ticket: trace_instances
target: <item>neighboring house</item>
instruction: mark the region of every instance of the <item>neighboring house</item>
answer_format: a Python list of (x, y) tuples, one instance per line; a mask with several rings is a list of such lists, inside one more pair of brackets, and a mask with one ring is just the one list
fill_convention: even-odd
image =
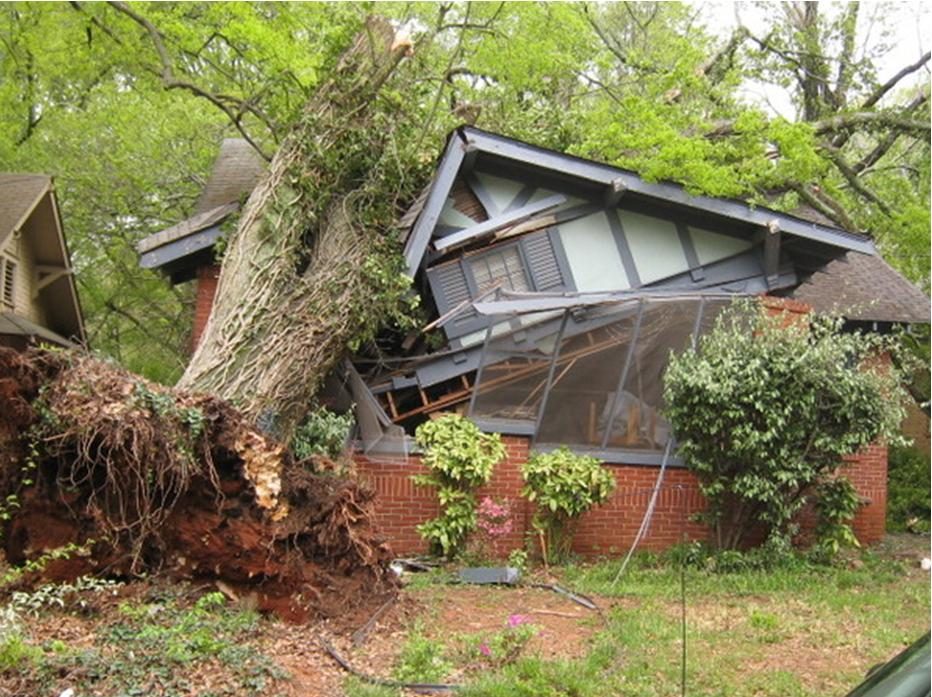
[[(431, 341), (420, 332), (408, 336), (392, 362), (357, 360), (343, 376), (358, 416), (358, 468), (381, 493), (382, 522), (399, 551), (415, 550), (421, 545), (413, 526), (437, 510), (433, 495), (411, 484), (409, 475), (419, 467), (409, 455), (414, 427), (437, 412), (455, 411), (469, 416), (484, 429), (507, 434), (509, 460), (498, 468), (490, 493), (517, 498), (520, 480), (516, 470), (530, 450), (566, 445), (611, 463), (620, 487), (611, 502), (585, 518), (577, 542), (583, 551), (625, 546), (636, 530), (660, 463), (670, 464), (649, 545), (676, 543), (682, 530), (702, 534), (687, 518), (703, 506), (695, 481), (670, 451), (672, 433), (661, 412), (662, 376), (670, 350), (682, 349), (734, 296), (766, 294), (791, 311), (835, 310), (854, 326), (887, 332), (894, 324), (929, 323), (929, 299), (881, 260), (869, 239), (838, 228), (809, 211), (791, 215), (736, 201), (689, 195), (679, 185), (646, 182), (631, 172), (547, 150), (466, 126), (452, 132), (432, 183), (400, 221), (407, 267), (433, 319)], [(190, 277), (203, 273), (195, 258), (207, 247), (222, 206), (142, 241), (143, 265)], [(863, 495), (872, 500), (855, 528), (867, 542), (883, 533), (886, 451), (876, 447), (856, 458), (850, 474)]]
[(86, 342), (83, 321), (51, 176), (43, 175), (2, 173), (0, 177), (0, 345), (21, 349), (32, 343), (39, 342), (65, 346)]

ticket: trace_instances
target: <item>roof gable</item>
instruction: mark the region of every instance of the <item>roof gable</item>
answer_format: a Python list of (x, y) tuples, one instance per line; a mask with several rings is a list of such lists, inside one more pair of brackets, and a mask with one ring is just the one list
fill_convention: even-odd
[(436, 174), (422, 208), (407, 237), (404, 252), (409, 274), (414, 274), (420, 268), (439, 218), (455, 181), (471, 169), (478, 160), (495, 164), (490, 169), (503, 166), (520, 167), (572, 184), (603, 190), (605, 198), (633, 196), (647, 203), (676, 207), (681, 210), (763, 228), (775, 226), (786, 234), (845, 250), (853, 250), (872, 255), (875, 250), (871, 240), (863, 236), (810, 220), (739, 201), (692, 195), (678, 184), (646, 182), (633, 172), (538, 147), (471, 127), (461, 127), (451, 134)]
[[(84, 342), (86, 338), (77, 290), (52, 179), (49, 175), (0, 173), (0, 249), (4, 248), (14, 233), (22, 234), (22, 242), (30, 247), (30, 263), (19, 271), (33, 276), (28, 280), (30, 302), (42, 308), (48, 326), (43, 329), (45, 333), (25, 332), (44, 338), (52, 336)], [(26, 319), (20, 318), (20, 326), (32, 326)], [(7, 312), (8, 318), (16, 315)]]
[(30, 174), (0, 173), (0, 244), (5, 242), (9, 235), (22, 227), (29, 215), (38, 204), (42, 197), (51, 187), (51, 177), (43, 174)]

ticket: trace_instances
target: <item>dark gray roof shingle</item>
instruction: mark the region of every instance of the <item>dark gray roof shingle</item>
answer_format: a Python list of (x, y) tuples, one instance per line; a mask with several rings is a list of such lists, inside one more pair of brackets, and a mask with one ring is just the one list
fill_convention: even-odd
[(793, 291), (792, 297), (810, 305), (817, 311), (838, 313), (851, 320), (914, 323), (930, 323), (930, 298), (896, 271), (880, 257), (849, 251), (842, 257), (830, 262)]
[(25, 217), (34, 207), (37, 201), (51, 186), (51, 176), (39, 174), (27, 174), (1, 173), (0, 178), (0, 243), (4, 240), (14, 229), (22, 223)]

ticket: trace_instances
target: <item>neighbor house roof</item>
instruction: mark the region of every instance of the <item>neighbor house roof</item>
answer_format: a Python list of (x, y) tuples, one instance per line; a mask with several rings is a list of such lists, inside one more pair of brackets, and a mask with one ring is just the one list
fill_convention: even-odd
[(240, 208), (241, 202), (254, 188), (265, 167), (263, 160), (250, 144), (242, 139), (227, 138), (223, 141), (206, 186), (198, 200), (194, 215), (170, 227), (145, 237), (137, 243), (137, 249), (141, 256), (140, 265), (144, 268), (160, 268), (170, 273), (176, 281), (189, 277), (191, 273), (189, 266), (198, 264), (222, 235), (220, 224)]
[(35, 335), (61, 343), (71, 339), (83, 342), (86, 338), (78, 295), (51, 176), (43, 174), (0, 173), (0, 248), (15, 233), (25, 235), (33, 250), (30, 273), (42, 274), (32, 301), (42, 303), (49, 324), (56, 330), (40, 327), (12, 313), (5, 313), (3, 327), (13, 334)]
[(43, 194), (51, 189), (52, 181), (50, 176), (42, 174), (24, 174), (2, 173), (0, 177), (0, 244), (2, 244), (10, 234), (21, 227), (32, 211), (39, 203)]
[(849, 251), (842, 257), (830, 262), (812, 275), (792, 292), (792, 297), (810, 305), (817, 311), (838, 313), (850, 320), (913, 323), (930, 323), (930, 298), (878, 256)]

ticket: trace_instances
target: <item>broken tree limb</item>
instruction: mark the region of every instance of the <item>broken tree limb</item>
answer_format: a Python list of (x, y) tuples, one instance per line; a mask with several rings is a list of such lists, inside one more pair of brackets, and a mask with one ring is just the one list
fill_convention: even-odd
[(386, 146), (392, 127), (390, 115), (376, 108), (379, 91), (411, 47), (384, 18), (372, 18), (344, 54), (329, 80), (313, 95), (249, 199), (223, 260), (215, 301), (202, 338), (178, 386), (211, 393), (228, 400), (286, 441), (307, 411), (324, 378), (345, 353), (349, 344), (373, 333), (378, 325), (401, 304), (408, 287), (391, 235), (381, 234), (394, 223), (394, 187), (386, 172), (391, 164)]

